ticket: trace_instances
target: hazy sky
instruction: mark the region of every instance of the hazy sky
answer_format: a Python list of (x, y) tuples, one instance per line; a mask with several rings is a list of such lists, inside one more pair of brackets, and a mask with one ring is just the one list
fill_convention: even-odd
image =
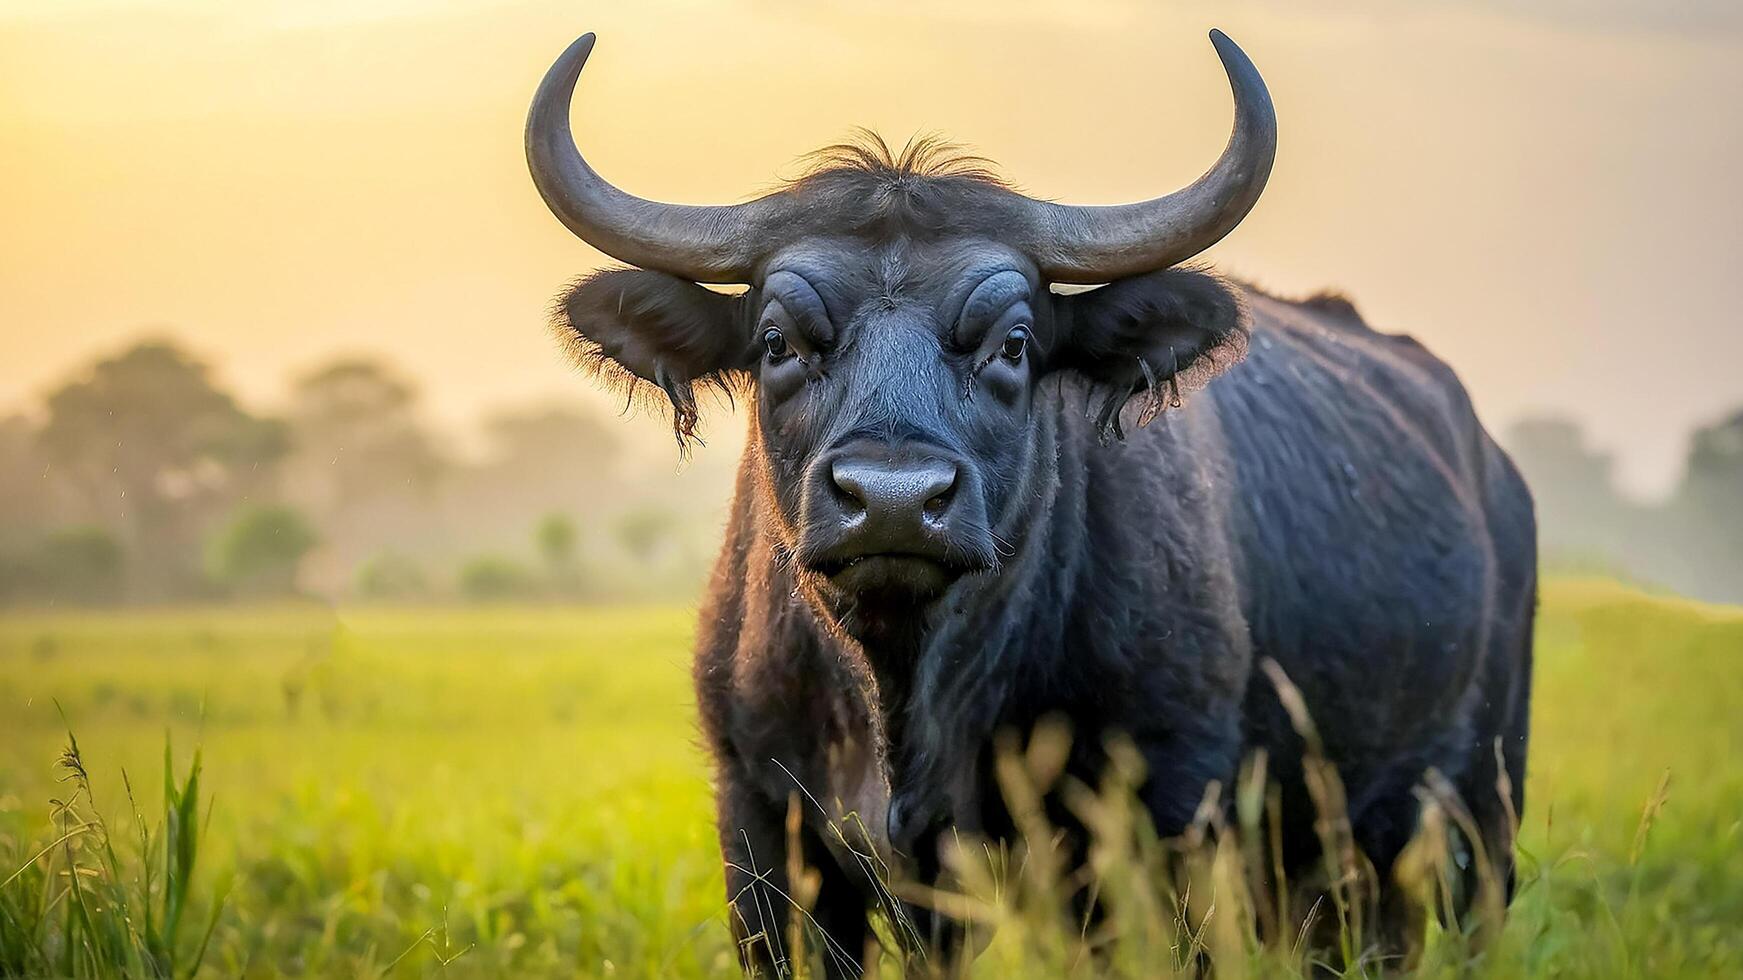
[(544, 68), (578, 32), (601, 33), (576, 109), (577, 131), (600, 170), (632, 191), (678, 201), (738, 201), (791, 171), (794, 157), (866, 124), (895, 141), (937, 130), (997, 160), (1006, 175), (1036, 194), (1092, 204), (1148, 196), (1191, 180), (1219, 151), (1230, 121), (1227, 88), (1204, 32), (1221, 26), (1249, 51), (1273, 89), (1283, 138), (1271, 185), (1256, 211), (1211, 257), (1224, 269), (1288, 293), (1342, 287), (1378, 327), (1417, 334), (1461, 372), (1491, 426), (1546, 409), (1575, 415), (1622, 461), (1629, 486), (1650, 493), (1673, 481), (1688, 428), (1743, 402), (1743, 5), (1730, 0), (1612, 0), (1164, 3), (974, 3), (662, 2), (0, 0), (0, 411), (27, 407), (70, 368), (149, 332), (184, 337), (260, 405), (281, 399), (288, 376), (333, 352), (382, 352), (420, 379), (439, 416), (459, 421), (482, 407), (583, 390), (544, 330), (545, 307), (562, 282), (601, 261), (548, 216), (526, 177), (519, 136), (527, 100)]

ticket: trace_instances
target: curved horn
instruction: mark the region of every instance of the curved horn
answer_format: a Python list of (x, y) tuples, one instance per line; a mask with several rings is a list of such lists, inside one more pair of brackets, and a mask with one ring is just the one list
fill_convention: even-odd
[(1231, 138), (1216, 164), (1192, 184), (1176, 192), (1145, 202), (1113, 206), (1071, 206), (1039, 201), (1025, 201), (1035, 238), (1030, 249), (1045, 278), (1062, 283), (1094, 284), (1169, 267), (1204, 251), (1231, 231), (1251, 211), (1266, 183), (1275, 157), (1277, 135), (1275, 113), (1267, 88), (1250, 59), (1223, 33), (1214, 29), (1209, 34), (1228, 75), (1234, 97), (1235, 119)]
[(549, 69), (532, 100), (525, 133), (527, 162), (536, 187), (555, 216), (576, 235), (604, 253), (629, 264), (666, 272), (700, 282), (721, 283), (748, 282), (758, 257), (763, 232), (779, 217), (778, 193), (739, 205), (721, 206), (672, 205), (646, 200), (627, 193), (607, 182), (585, 161), (573, 141), (569, 119), (570, 104), (578, 78), (596, 41), (595, 34), (587, 33), (570, 45)]

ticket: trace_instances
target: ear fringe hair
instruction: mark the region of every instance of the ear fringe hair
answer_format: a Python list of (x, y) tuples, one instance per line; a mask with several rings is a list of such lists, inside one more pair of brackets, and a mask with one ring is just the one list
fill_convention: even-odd
[(1188, 396), (1199, 391), (1225, 371), (1241, 362), (1247, 354), (1251, 324), (1250, 306), (1243, 290), (1207, 267), (1188, 264), (1177, 269), (1216, 281), (1235, 303), (1235, 315), (1227, 328), (1215, 334), (1209, 346), (1197, 352), (1187, 352), (1191, 359), (1182, 368), (1174, 351), (1174, 364), (1151, 364), (1142, 356), (1134, 355), (1139, 376), (1138, 385), (1108, 382), (1094, 385), (1086, 398), (1087, 417), (1091, 419), (1099, 443), (1104, 446), (1126, 440), (1126, 417), (1129, 413), (1136, 428), (1146, 427), (1167, 411), (1182, 409)]
[(729, 408), (736, 406), (736, 396), (749, 390), (752, 381), (746, 371), (730, 370), (710, 373), (697, 378), (679, 378), (657, 368), (655, 380), (641, 378), (612, 358), (601, 345), (580, 333), (569, 317), (569, 300), (596, 277), (615, 270), (605, 269), (573, 279), (553, 300), (548, 311), (548, 326), (566, 357), (593, 382), (623, 399), (622, 415), (643, 413), (669, 418), (681, 461), (688, 461), (695, 447), (707, 445), (698, 431), (702, 413), (702, 396), (711, 392)]

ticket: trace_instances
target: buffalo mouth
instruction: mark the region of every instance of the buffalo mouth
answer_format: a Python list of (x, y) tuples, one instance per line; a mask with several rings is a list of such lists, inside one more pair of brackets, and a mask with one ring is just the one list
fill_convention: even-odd
[(808, 564), (809, 569), (823, 577), (833, 589), (850, 594), (882, 593), (917, 598), (932, 597), (942, 593), (961, 576), (984, 569), (973, 563), (951, 560), (942, 556), (907, 552), (887, 552), (825, 558)]

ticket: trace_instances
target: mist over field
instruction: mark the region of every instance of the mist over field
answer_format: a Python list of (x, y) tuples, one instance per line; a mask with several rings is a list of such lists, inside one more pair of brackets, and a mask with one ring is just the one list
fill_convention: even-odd
[[(618, 415), (580, 400), (545, 399), (502, 405), (460, 429), (434, 422), (420, 381), (388, 358), (338, 356), (292, 372), (286, 404), (254, 406), (226, 384), (224, 369), (168, 335), (114, 351), (62, 378), (42, 402), (0, 423), (0, 601), (29, 605), (245, 601), (302, 596), (341, 602), (476, 601), (602, 601), (692, 597), (704, 579), (718, 543), (745, 418), (722, 400), (707, 414), (702, 448), (683, 456), (659, 407), (621, 406)], [(1743, 601), (1743, 413), (1743, 408), (1694, 433), (1674, 489), (1662, 502), (1642, 503), (1618, 488), (1613, 457), (1595, 448), (1577, 422), (1558, 416), (1524, 418), (1500, 434), (1534, 489), (1547, 568), (1618, 577), (1644, 587), (1720, 602)]]
[(0, 467), (0, 594), (25, 605), (247, 601), (302, 596), (361, 601), (501, 600), (604, 601), (692, 595), (705, 575), (718, 534), (733, 461), (721, 453), (682, 466), (668, 428), (650, 419), (619, 420), (583, 403), (545, 400), (503, 406), (459, 434), (430, 423), (417, 382), (388, 361), (344, 356), (320, 362), (295, 375), (290, 402), (276, 413), (248, 406), (223, 385), (222, 372), (169, 339), (145, 341), (85, 367), (51, 393), (37, 412), (0, 420), (6, 451)]

